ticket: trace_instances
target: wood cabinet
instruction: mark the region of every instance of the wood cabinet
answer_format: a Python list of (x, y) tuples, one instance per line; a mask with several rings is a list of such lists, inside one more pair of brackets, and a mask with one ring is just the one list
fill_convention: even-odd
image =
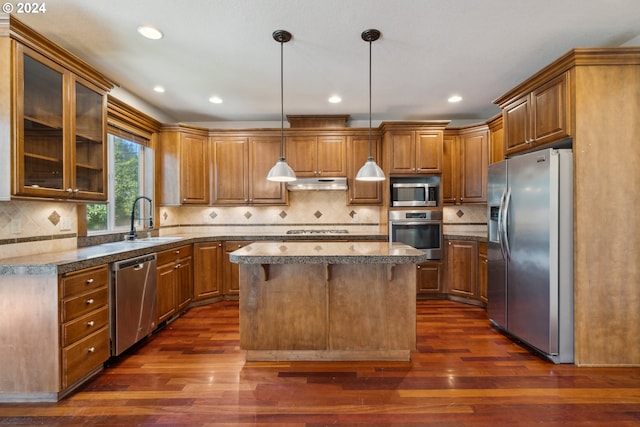
[(13, 187), (13, 195), (19, 196), (100, 201), (107, 200), (107, 155), (106, 132), (107, 90), (75, 74), (64, 67), (60, 61), (55, 61), (20, 43), (15, 43), (14, 73), (16, 77), (15, 92), (15, 149)]
[(102, 368), (103, 363), (110, 358), (109, 313), (109, 273), (107, 265), (96, 267), (61, 275), (60, 280), (60, 338), (61, 390), (68, 389)]
[(479, 203), (486, 203), (488, 156), (488, 140), (489, 134), (487, 125), (476, 125), (469, 127), (445, 131), (443, 143), (443, 168), (441, 182), (443, 204)]
[(214, 175), (213, 180), (213, 203), (227, 205), (266, 204), (272, 205), (287, 204), (287, 192), (284, 183), (268, 181), (266, 177), (269, 171), (278, 159), (280, 154), (280, 137), (275, 135), (235, 136), (211, 136), (211, 145)]
[(156, 173), (158, 184), (158, 191), (159, 205), (205, 205), (210, 203), (210, 168), (208, 140), (208, 132), (204, 129), (181, 125), (164, 125), (161, 131), (156, 158), (157, 158)]
[(234, 251), (252, 243), (252, 241), (225, 241), (223, 247), (224, 247), (223, 264), (224, 269), (223, 272), (223, 292), (226, 297), (237, 298), (239, 297), (239, 288), (240, 284), (239, 275), (239, 265), (235, 263), (230, 262), (229, 258), (229, 254)]
[(489, 164), (496, 163), (505, 160), (505, 151), (504, 134), (503, 117), (501, 113), (486, 122), (489, 128)]
[(478, 296), (481, 302), (487, 305), (488, 299), (487, 293), (488, 287), (488, 246), (486, 242), (478, 242)]
[(287, 162), (299, 177), (313, 177), (317, 176), (338, 177), (346, 176), (347, 171), (346, 150), (346, 137), (340, 134), (318, 135), (304, 135), (296, 135), (286, 136), (285, 141), (285, 150)]
[(447, 290), (450, 295), (461, 297), (467, 300), (477, 300), (477, 264), (478, 258), (477, 245), (477, 241), (459, 240), (446, 240), (447, 282)]
[(411, 174), (438, 173), (442, 171), (443, 131), (405, 130), (394, 130), (385, 133), (385, 144), (389, 145), (388, 156), (388, 172), (391, 174)]
[(432, 296), (444, 293), (443, 286), (443, 263), (440, 261), (427, 261), (417, 265), (417, 275), (416, 288), (418, 296), (423, 295), (428, 295)]
[[(369, 156), (370, 150), (370, 141), (368, 135), (352, 135), (347, 138), (347, 154), (348, 164), (347, 170), (348, 190), (349, 204), (355, 205), (359, 204), (378, 205), (382, 203), (383, 197), (383, 182), (357, 181), (355, 177), (360, 168), (364, 165)], [(380, 138), (375, 137), (372, 141), (372, 152), (375, 160), (380, 164), (381, 160), (381, 147)]]
[(187, 307), (192, 298), (193, 292), (192, 245), (184, 245), (179, 247), (159, 252), (157, 255), (158, 317), (157, 325), (169, 319)]
[(211, 242), (194, 243), (193, 248), (193, 254), (194, 264), (193, 297), (194, 301), (206, 300), (214, 297), (218, 297), (222, 295), (222, 286), (223, 266), (222, 262), (223, 252), (223, 246), (221, 241), (213, 241)]
[(570, 73), (564, 72), (507, 104), (503, 108), (504, 129), (506, 154), (511, 155), (536, 147), (560, 141), (572, 135), (571, 116)]

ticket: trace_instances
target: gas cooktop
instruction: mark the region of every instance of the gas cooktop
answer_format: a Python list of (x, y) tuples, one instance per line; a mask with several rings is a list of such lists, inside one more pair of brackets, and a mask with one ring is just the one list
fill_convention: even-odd
[(324, 234), (322, 235), (337, 234), (348, 234), (348, 230), (305, 230), (302, 229), (298, 230), (288, 230), (286, 234), (305, 235)]

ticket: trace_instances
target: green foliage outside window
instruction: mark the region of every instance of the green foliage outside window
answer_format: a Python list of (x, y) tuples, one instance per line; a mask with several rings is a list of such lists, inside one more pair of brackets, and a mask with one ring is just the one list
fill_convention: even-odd
[[(130, 224), (131, 207), (135, 199), (140, 193), (140, 165), (141, 145), (109, 134), (110, 145), (113, 155), (113, 166), (114, 172), (113, 189), (110, 193), (110, 203), (114, 203), (113, 210), (114, 228), (128, 228)], [(108, 204), (92, 204), (87, 206), (87, 226), (89, 231), (105, 231), (109, 229), (108, 222)]]

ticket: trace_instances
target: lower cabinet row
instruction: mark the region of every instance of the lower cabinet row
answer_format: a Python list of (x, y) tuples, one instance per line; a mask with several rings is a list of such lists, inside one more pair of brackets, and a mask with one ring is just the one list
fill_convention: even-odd
[(428, 261), (417, 265), (417, 293), (420, 298), (448, 298), (484, 306), (487, 302), (487, 243), (467, 240), (445, 240), (444, 250), (445, 254), (443, 261)]

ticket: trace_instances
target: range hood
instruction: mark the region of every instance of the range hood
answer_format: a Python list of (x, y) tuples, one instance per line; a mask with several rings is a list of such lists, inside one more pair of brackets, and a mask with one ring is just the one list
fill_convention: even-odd
[(328, 190), (333, 191), (338, 190), (343, 191), (347, 190), (347, 179), (344, 177), (316, 177), (312, 178), (299, 178), (294, 181), (287, 183), (287, 189), (290, 191), (309, 191)]

